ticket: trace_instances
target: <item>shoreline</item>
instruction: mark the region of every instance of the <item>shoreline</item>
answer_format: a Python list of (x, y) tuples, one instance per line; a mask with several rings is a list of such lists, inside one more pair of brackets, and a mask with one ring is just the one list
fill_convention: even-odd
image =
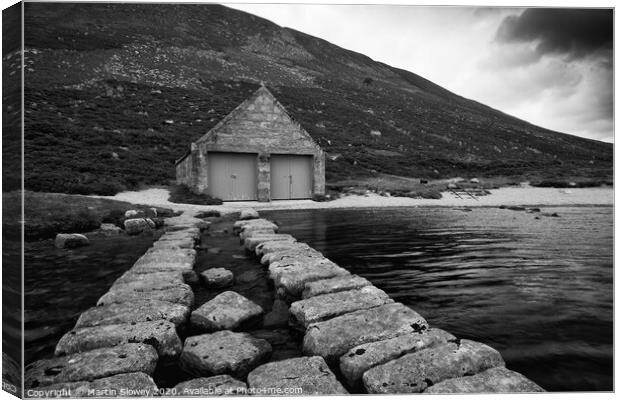
[(225, 202), (221, 205), (201, 205), (174, 203), (168, 201), (169, 190), (161, 188), (153, 188), (140, 191), (132, 191), (122, 192), (112, 196), (98, 196), (94, 195), (89, 197), (102, 198), (152, 206), (171, 208), (177, 211), (183, 211), (198, 212), (208, 210), (216, 210), (223, 214), (235, 213), (248, 208), (253, 208), (258, 211), (279, 210), (337, 209), (415, 207), (477, 208), (507, 206), (546, 207), (614, 207), (614, 188), (574, 188), (568, 189), (523, 187), (491, 189), (491, 194), (474, 199), (470, 198), (459, 199), (449, 192), (442, 192), (442, 199), (416, 199), (404, 197), (385, 197), (374, 194), (364, 195), (353, 195), (326, 202), (317, 202), (310, 200), (281, 200), (264, 203), (253, 201)]

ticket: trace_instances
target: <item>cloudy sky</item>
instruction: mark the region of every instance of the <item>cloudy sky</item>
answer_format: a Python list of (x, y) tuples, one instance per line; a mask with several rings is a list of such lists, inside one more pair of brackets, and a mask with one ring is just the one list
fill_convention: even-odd
[(268, 19), (274, 22), (327, 40), (342, 47), (362, 53), (374, 59), (418, 74), (450, 90), (546, 128), (613, 143), (613, 16), (610, 10), (589, 10), (534, 8), (428, 7), (401, 5), (232, 4), (230, 6)]

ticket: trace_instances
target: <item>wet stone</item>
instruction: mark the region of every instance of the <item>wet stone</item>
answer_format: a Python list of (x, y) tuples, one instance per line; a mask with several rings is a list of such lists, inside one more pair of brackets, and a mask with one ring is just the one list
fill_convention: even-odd
[(113, 283), (118, 284), (129, 283), (139, 281), (163, 281), (175, 283), (181, 283), (181, 284), (185, 282), (184, 276), (182, 271), (163, 271), (153, 272), (149, 274), (140, 274), (136, 273), (130, 269), (130, 270), (126, 272)]
[(214, 333), (188, 337), (185, 342), (179, 365), (187, 372), (196, 376), (205, 376), (225, 374), (244, 379), (250, 371), (260, 364), (268, 360), (272, 351), (271, 345), (263, 339), (257, 339), (246, 333), (240, 333), (228, 331), (219, 331)]
[(243, 209), (240, 213), (239, 220), (246, 220), (259, 219), (259, 214), (256, 210), (249, 208), (251, 209)]
[(243, 230), (248, 227), (253, 227), (257, 226), (268, 227), (276, 231), (278, 230), (278, 226), (271, 221), (264, 219), (256, 219), (252, 220), (246, 220), (236, 221), (233, 226), (233, 233), (238, 234)]
[(175, 358), (181, 353), (182, 345), (174, 324), (168, 321), (162, 320), (158, 321), (129, 323), (125, 324), (107, 325), (74, 329), (65, 334), (59, 341), (56, 347), (55, 355), (59, 356), (123, 344), (140, 342), (151, 345), (156, 348), (159, 357)]
[(156, 272), (179, 272), (183, 273), (193, 270), (194, 261), (193, 259), (190, 261), (186, 260), (168, 261), (149, 261), (145, 260), (141, 262), (138, 262), (128, 271), (134, 274), (150, 274)]
[(292, 250), (296, 249), (300, 250), (304, 249), (307, 250), (312, 248), (305, 243), (285, 241), (265, 241), (256, 246), (255, 253), (259, 256), (263, 256), (270, 253), (279, 251), (288, 250)]
[(275, 230), (270, 227), (264, 226), (255, 226), (253, 227), (247, 227), (242, 230), (239, 235), (240, 240), (244, 240), (250, 237), (262, 235), (274, 235), (276, 234)]
[(242, 395), (246, 393), (247, 384), (228, 375), (217, 375), (217, 376), (197, 378), (177, 384), (174, 388), (176, 396), (199, 396), (203, 397), (207, 396), (234, 395)]
[(308, 328), (304, 337), (303, 344), (304, 354), (323, 356), (328, 363), (336, 363), (339, 357), (353, 347), (366, 343), (388, 339), (413, 332), (422, 332), (429, 328), (426, 320), (414, 311), (400, 303), (392, 303), (366, 310), (362, 310), (339, 316), (329, 320), (312, 324)]
[(274, 283), (275, 287), (283, 290), (287, 296), (296, 299), (300, 298), (302, 292), (307, 282), (338, 276), (347, 276), (351, 273), (325, 258), (301, 258), (294, 261), (287, 261), (286, 263), (278, 262), (272, 263), (269, 267), (269, 274)]
[(311, 248), (306, 245), (301, 245), (303, 246), (298, 246), (287, 248), (283, 250), (276, 251), (263, 255), (261, 259), (261, 264), (266, 265), (275, 262), (282, 261), (287, 259), (301, 256), (306, 257), (320, 258), (324, 258), (323, 254), (316, 250)]
[(472, 375), (490, 368), (504, 366), (504, 361), (498, 351), (481, 343), (462, 339), (456, 343), (452, 342), (436, 347), (409, 354), (370, 369), (363, 374), (364, 386), (369, 394), (392, 393), (416, 393), (424, 391), (428, 387), (448, 379)]
[[(329, 368), (323, 359), (315, 356), (316, 357), (304, 357), (294, 358), (273, 362), (260, 366), (252, 371), (248, 376), (248, 385), (251, 390), (261, 390), (293, 388), (301, 388), (302, 392), (298, 395), (310, 396), (308, 395), (323, 395), (346, 394), (348, 393)], [(259, 393), (256, 394), (269, 395), (270, 393)]]
[(255, 235), (244, 240), (244, 245), (247, 250), (251, 251), (255, 251), (257, 245), (264, 242), (271, 241), (275, 241), (296, 242), (296, 239), (290, 235), (286, 234), (263, 234), (259, 235)]
[(333, 293), (361, 288), (366, 286), (370, 286), (372, 284), (366, 279), (356, 275), (351, 275), (347, 276), (342, 276), (305, 283), (302, 295), (302, 299), (306, 299), (323, 294)]
[(192, 312), (190, 320), (193, 327), (205, 332), (211, 332), (221, 330), (234, 330), (243, 329), (259, 325), (262, 321), (263, 309), (259, 306), (236, 292), (228, 291), (220, 294), (197, 309)]
[(232, 272), (224, 268), (210, 268), (200, 273), (200, 277), (205, 286), (209, 288), (221, 288), (226, 287), (232, 285), (234, 278), (234, 276)]
[(149, 299), (165, 301), (184, 305), (190, 307), (193, 305), (194, 295), (189, 285), (185, 284), (175, 284), (174, 286), (166, 288), (149, 290), (145, 287), (140, 290), (141, 287), (133, 286), (125, 286), (112, 290), (105, 294), (98, 300), (97, 305), (100, 306), (115, 303), (135, 302)]
[(523, 393), (544, 392), (544, 390), (538, 385), (521, 374), (503, 367), (495, 367), (474, 375), (455, 378), (445, 380), (427, 388), (424, 393), (442, 394), (459, 393)]
[[(48, 386), (37, 388), (38, 391), (46, 392), (46, 397), (70, 397), (74, 398), (78, 397), (82, 398), (89, 397), (155, 397), (158, 393), (158, 389), (152, 378), (148, 375), (142, 372), (136, 372), (134, 373), (120, 374), (91, 381), (68, 382), (55, 384)], [(63, 393), (68, 395), (61, 395)]]
[(456, 339), (453, 335), (440, 329), (430, 328), (422, 333), (411, 333), (385, 340), (363, 344), (355, 347), (351, 349), (340, 358), (340, 371), (350, 385), (357, 387), (362, 384), (361, 380), (364, 372), (373, 367), (387, 362), (400, 357), (405, 354), (414, 352), (444, 344), (448, 342)]
[(151, 299), (146, 299), (127, 303), (115, 303), (103, 306), (93, 307), (82, 313), (77, 322), (74, 329), (104, 325), (108, 325), (165, 320), (172, 322), (177, 327), (187, 322), (190, 314), (190, 309), (186, 306), (174, 303)]
[(154, 372), (158, 359), (157, 351), (152, 346), (140, 343), (131, 343), (112, 347), (98, 349), (55, 358), (36, 361), (25, 368), (25, 388), (41, 387), (63, 382), (89, 381), (114, 375), (135, 372), (143, 372), (150, 375)]
[(394, 302), (385, 292), (373, 286), (367, 286), (360, 289), (339, 292), (321, 295), (292, 303), (290, 308), (291, 320), (292, 325), (304, 331), (312, 323), (326, 320), (341, 315), (355, 311), (367, 309)]

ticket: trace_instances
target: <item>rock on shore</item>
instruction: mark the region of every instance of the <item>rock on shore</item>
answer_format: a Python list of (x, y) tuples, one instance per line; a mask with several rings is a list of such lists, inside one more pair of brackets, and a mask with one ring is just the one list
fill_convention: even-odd
[(85, 236), (81, 234), (74, 233), (70, 234), (65, 234), (61, 233), (56, 235), (55, 240), (55, 247), (60, 248), (74, 248), (89, 245), (89, 239)]

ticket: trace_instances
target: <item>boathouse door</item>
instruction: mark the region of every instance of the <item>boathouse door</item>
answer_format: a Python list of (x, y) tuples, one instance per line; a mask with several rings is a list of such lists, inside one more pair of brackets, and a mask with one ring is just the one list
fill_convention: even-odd
[(312, 156), (296, 155), (272, 155), (270, 168), (271, 174), (271, 180), (270, 184), (271, 190), (271, 199), (275, 200), (282, 199), (306, 199), (312, 197), (313, 173), (313, 160)]
[(226, 201), (257, 200), (257, 154), (235, 153), (208, 153), (208, 190), (210, 195)]

